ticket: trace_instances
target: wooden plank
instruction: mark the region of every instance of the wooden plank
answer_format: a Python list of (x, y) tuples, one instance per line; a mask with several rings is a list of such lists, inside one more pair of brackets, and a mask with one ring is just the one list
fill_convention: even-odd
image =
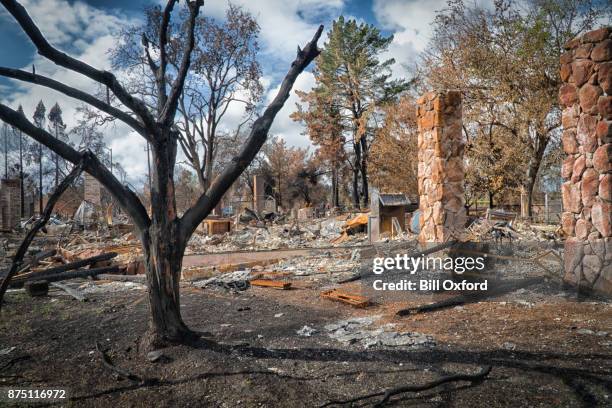
[(288, 282), (275, 280), (261, 279), (255, 279), (250, 281), (250, 284), (254, 286), (264, 287), (268, 287), (273, 288), (285, 290), (290, 289), (292, 283)]
[(321, 297), (336, 301), (338, 301), (349, 304), (355, 307), (364, 308), (370, 304), (370, 300), (366, 297), (358, 295), (347, 293), (334, 289), (327, 291), (321, 292)]

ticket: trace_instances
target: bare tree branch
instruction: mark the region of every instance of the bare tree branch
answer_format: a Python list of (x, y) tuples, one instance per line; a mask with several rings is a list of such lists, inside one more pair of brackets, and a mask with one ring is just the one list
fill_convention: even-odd
[(167, 3), (162, 15), (162, 19), (160, 27), (159, 38), (160, 58), (160, 62), (158, 71), (155, 71), (158, 90), (159, 106), (161, 107), (165, 106), (167, 98), (166, 89), (166, 78), (167, 56), (166, 46), (168, 41), (168, 32), (172, 11), (176, 3), (176, 0), (169, 0)]
[(254, 123), (248, 139), (240, 152), (213, 182), (205, 193), (201, 195), (193, 207), (186, 212), (181, 219), (181, 233), (184, 243), (199, 224), (217, 204), (229, 186), (235, 181), (254, 158), (265, 142), (270, 128), (275, 117), (289, 97), (290, 92), (297, 77), (320, 53), (317, 44), (324, 27), (321, 25), (310, 42), (302, 50), (298, 50), (297, 55), (284, 79), (276, 96), (263, 113)]
[(64, 159), (76, 165), (80, 162), (84, 155), (89, 156), (85, 162), (84, 170), (94, 177), (110, 192), (127, 214), (129, 214), (138, 229), (142, 231), (148, 228), (150, 220), (145, 209), (137, 195), (119, 182), (115, 177), (99, 160), (93, 153), (89, 152), (82, 153), (77, 151), (69, 145), (56, 138), (46, 131), (37, 127), (26, 119), (23, 115), (0, 103), (0, 119), (21, 131), (57, 154)]
[(23, 6), (18, 2), (14, 0), (0, 0), (0, 2), (16, 20), (37, 49), (39, 54), (61, 66), (86, 76), (93, 80), (106, 86), (114, 93), (123, 104), (137, 114), (146, 126), (151, 129), (155, 128), (155, 120), (142, 101), (134, 97), (127, 92), (112, 73), (99, 70), (58, 50), (48, 42)]
[(122, 121), (144, 137), (149, 138), (142, 124), (136, 119), (120, 109), (114, 107), (87, 93), (47, 77), (21, 70), (8, 68), (4, 67), (0, 67), (0, 76), (2, 76), (36, 84), (55, 90), (63, 94), (84, 102)]
[(155, 75), (157, 77), (159, 68), (154, 62), (150, 53), (150, 43), (145, 33), (143, 33), (142, 36), (142, 43), (145, 53), (149, 67), (151, 70)]
[[(159, 112), (159, 121), (165, 126), (169, 126), (172, 122), (176, 113), (179, 98), (183, 90), (185, 80), (187, 76), (191, 61), (191, 56), (195, 43), (195, 25), (197, 16), (200, 8), (203, 4), (203, 0), (188, 1), (188, 5), (190, 12), (187, 28), (187, 39), (184, 48), (182, 61), (175, 80), (167, 100), (161, 112)], [(162, 50), (165, 48), (165, 44), (159, 44)], [(173, 2), (171, 0), (169, 4)]]

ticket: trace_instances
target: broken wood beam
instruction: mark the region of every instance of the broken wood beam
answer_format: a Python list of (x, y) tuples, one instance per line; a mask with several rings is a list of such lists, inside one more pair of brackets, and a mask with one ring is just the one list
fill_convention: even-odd
[(22, 265), (23, 259), (29, 247), (39, 230), (43, 229), (49, 220), (54, 207), (57, 202), (63, 193), (74, 181), (81, 173), (85, 167), (86, 155), (82, 155), (79, 162), (55, 189), (49, 198), (41, 216), (32, 226), (21, 243), (13, 259), (11, 267), (0, 285), (0, 307), (1, 307), (3, 297), (13, 276), (21, 269)]
[(75, 299), (81, 302), (84, 302), (88, 300), (88, 298), (82, 292), (69, 286), (58, 282), (54, 282), (50, 284), (52, 285), (51, 286), (55, 287), (65, 292), (69, 295), (73, 297)]
[(263, 279), (255, 279), (250, 281), (250, 284), (254, 286), (265, 287), (275, 288), (278, 289), (287, 290), (291, 288), (291, 283), (289, 282), (275, 280)]
[(35, 281), (41, 281), (54, 282), (78, 278), (88, 277), (108, 273), (115, 273), (119, 271), (119, 266), (110, 266), (108, 267), (104, 267), (92, 269), (84, 269), (66, 272), (50, 275), (45, 274), (41, 276), (37, 275), (23, 281), (16, 281), (10, 282), (10, 287), (20, 287), (28, 282)]
[(55, 267), (48, 268), (40, 271), (32, 272), (16, 276), (13, 279), (13, 283), (21, 280), (27, 280), (31, 276), (41, 276), (60, 273), (81, 268), (102, 261), (106, 261), (112, 259), (118, 255), (116, 252), (111, 252), (102, 254), (91, 257)]
[(335, 289), (326, 291), (320, 293), (321, 297), (332, 300), (341, 302), (346, 303), (358, 308), (363, 308), (367, 307), (370, 303), (370, 299), (366, 297), (358, 295), (347, 293)]

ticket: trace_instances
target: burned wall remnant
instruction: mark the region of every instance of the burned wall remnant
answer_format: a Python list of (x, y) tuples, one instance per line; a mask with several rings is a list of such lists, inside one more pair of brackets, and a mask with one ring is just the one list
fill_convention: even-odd
[(255, 175), (253, 179), (254, 190), (253, 199), (253, 208), (259, 215), (264, 211), (265, 201), (265, 186), (264, 177), (260, 175)]
[(462, 104), (460, 91), (446, 91), (444, 92), (430, 92), (423, 95), (417, 102), (418, 146), (418, 176), (419, 206), (421, 211), (419, 241), (424, 242), (442, 242), (457, 237), (464, 230), (466, 219), (464, 203), (464, 170), (463, 161), (464, 143), (462, 135)]
[(562, 116), (563, 135), (562, 142), (565, 158), (562, 167), (562, 175), (565, 181), (562, 186), (563, 213), (561, 219), (562, 228), (568, 237), (565, 244), (565, 272), (564, 279), (567, 283), (612, 294), (612, 27), (597, 29), (572, 40), (565, 45), (566, 52), (560, 58), (560, 74), (563, 84), (559, 91), (559, 99), (563, 109)]
[(9, 230), (17, 226), (20, 222), (21, 204), (21, 196), (20, 179), (2, 179), (0, 183), (0, 216), (1, 226), (3, 230)]

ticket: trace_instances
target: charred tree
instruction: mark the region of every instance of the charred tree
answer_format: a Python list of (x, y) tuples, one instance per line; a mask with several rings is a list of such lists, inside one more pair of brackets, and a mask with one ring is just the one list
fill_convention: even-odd
[[(120, 103), (119, 107), (80, 90), (42, 75), (9, 68), (0, 68), (0, 75), (48, 87), (87, 104), (111, 117), (127, 124), (150, 144), (152, 153), (151, 174), (151, 188), (152, 212), (150, 217), (136, 194), (123, 184), (95, 157), (85, 163), (84, 170), (93, 176), (110, 192), (121, 207), (132, 220), (142, 244), (148, 287), (151, 317), (148, 332), (144, 339), (145, 347), (189, 341), (194, 335), (181, 320), (179, 282), (183, 255), (187, 242), (195, 229), (217, 204), (224, 194), (254, 158), (265, 142), (273, 120), (288, 98), (295, 80), (320, 52), (316, 45), (324, 27), (320, 26), (312, 39), (304, 48), (300, 48), (285, 77), (276, 96), (252, 126), (248, 137), (241, 150), (210, 184), (208, 188), (182, 217), (177, 216), (174, 186), (174, 174), (179, 134), (175, 121), (179, 101), (190, 65), (194, 42), (195, 21), (204, 1), (200, 0), (187, 2), (188, 19), (183, 32), (170, 39), (169, 24), (176, 0), (171, 0), (160, 10), (162, 15), (155, 61), (144, 43), (143, 49), (156, 80), (156, 107), (150, 108), (142, 100), (130, 94), (113, 73), (97, 69), (58, 50), (48, 42), (22, 5), (14, 0), (0, 0), (2, 4), (18, 23), (37, 49), (39, 54), (58, 65), (83, 75), (105, 87)], [(0, 118), (48, 148), (63, 159), (77, 164), (83, 155), (45, 130), (35, 126), (21, 114), (0, 103)], [(169, 43), (182, 44), (182, 57), (171, 76), (167, 71), (175, 65), (168, 62)]]

